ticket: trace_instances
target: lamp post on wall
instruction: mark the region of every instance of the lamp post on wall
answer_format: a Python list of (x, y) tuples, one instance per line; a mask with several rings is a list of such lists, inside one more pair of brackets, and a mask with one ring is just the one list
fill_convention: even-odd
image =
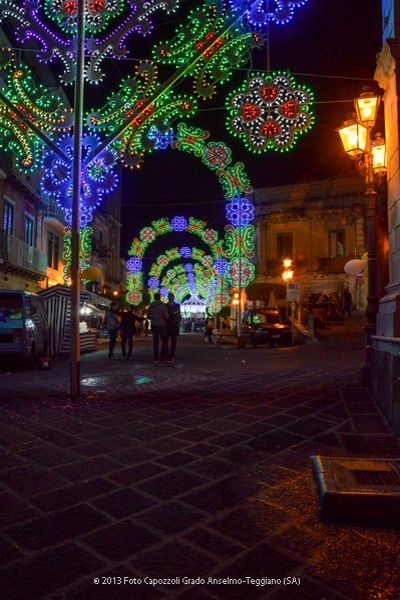
[(365, 177), (366, 189), (364, 196), (366, 203), (366, 220), (368, 264), (368, 289), (366, 314), (368, 322), (364, 329), (365, 335), (365, 362), (361, 372), (362, 382), (368, 385), (370, 381), (371, 371), (371, 347), (372, 337), (376, 332), (376, 318), (379, 306), (378, 289), (377, 234), (377, 193), (375, 187), (375, 178), (381, 178), (386, 172), (386, 151), (385, 142), (381, 133), (376, 133), (375, 139), (371, 140), (371, 132), (375, 126), (378, 109), (380, 102), (380, 97), (370, 92), (364, 92), (354, 100), (357, 118), (345, 122), (342, 126), (337, 129), (346, 153), (354, 160), (358, 160), (358, 167), (361, 173)]

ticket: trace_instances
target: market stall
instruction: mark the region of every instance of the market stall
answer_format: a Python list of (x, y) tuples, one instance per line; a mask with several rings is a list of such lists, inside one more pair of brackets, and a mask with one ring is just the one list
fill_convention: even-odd
[[(71, 307), (71, 291), (69, 287), (64, 285), (58, 284), (58, 285), (48, 288), (39, 292), (39, 296), (43, 299), (47, 317), (49, 336), (49, 351), (52, 356), (66, 354), (70, 353)], [(99, 295), (85, 290), (80, 293), (80, 346), (82, 352), (94, 350), (97, 336), (105, 316), (106, 311), (110, 303), (110, 300)]]

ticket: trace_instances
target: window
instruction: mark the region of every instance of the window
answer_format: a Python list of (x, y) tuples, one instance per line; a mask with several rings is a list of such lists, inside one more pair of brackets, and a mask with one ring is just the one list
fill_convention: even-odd
[(25, 214), (24, 227), (24, 240), (26, 244), (33, 247), (34, 246), (35, 236), (35, 230), (34, 223), (35, 225), (34, 217), (28, 214)]
[(14, 204), (10, 201), (4, 198), (3, 215), (3, 230), (7, 233), (12, 235), (14, 232), (15, 210)]
[(49, 231), (48, 233), (47, 254), (47, 264), (49, 268), (58, 269), (59, 257), (59, 245), (60, 241), (58, 236), (53, 233)]
[(293, 235), (290, 231), (290, 233), (276, 233), (276, 257), (278, 260), (282, 260), (285, 258), (289, 258), (293, 257)]
[(345, 256), (345, 230), (338, 230), (334, 231), (329, 231), (329, 257), (331, 258)]

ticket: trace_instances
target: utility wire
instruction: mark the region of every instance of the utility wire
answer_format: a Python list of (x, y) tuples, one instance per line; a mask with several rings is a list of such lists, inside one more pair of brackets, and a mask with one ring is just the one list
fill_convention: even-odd
[[(313, 77), (318, 78), (337, 79), (341, 79), (359, 81), (369, 81), (374, 82), (375, 80), (370, 77), (358, 77), (339, 75), (320, 74), (312, 73), (301, 73), (288, 70), (289, 73), (296, 76)], [(157, 64), (157, 61), (147, 58), (119, 57), (105, 56), (103, 60), (110, 60), (118, 62), (122, 61), (131, 62), (147, 62)], [(37, 54), (37, 50), (6, 46), (0, 46), (0, 49), (2, 49), (25, 52), (29, 52)], [(237, 71), (243, 71), (248, 72), (254, 69), (252, 69), (241, 67), (232, 67), (232, 70)], [(257, 72), (264, 73), (268, 73), (270, 68), (264, 69), (260, 69), (256, 68)], [(90, 58), (92, 55), (86, 55), (86, 58)]]

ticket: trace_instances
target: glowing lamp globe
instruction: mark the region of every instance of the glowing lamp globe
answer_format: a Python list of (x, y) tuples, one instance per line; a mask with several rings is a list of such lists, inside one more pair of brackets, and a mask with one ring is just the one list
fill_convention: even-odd
[(285, 258), (283, 261), (283, 265), (285, 269), (290, 269), (288, 268), (292, 266), (292, 259), (288, 258)]
[(352, 259), (345, 264), (344, 269), (345, 273), (349, 275), (356, 276), (360, 274), (364, 269), (366, 265), (367, 261), (365, 260), (356, 259)]
[(293, 270), (289, 269), (287, 270), (286, 270), (282, 273), (282, 277), (285, 282), (288, 282), (292, 280), (293, 278), (293, 274), (294, 274)]
[(371, 149), (373, 157), (373, 168), (374, 172), (378, 175), (383, 175), (387, 172), (386, 150), (386, 146), (385, 141), (381, 133), (377, 133), (372, 143)]
[(337, 129), (341, 139), (344, 149), (349, 156), (354, 159), (363, 154), (366, 147), (368, 129), (360, 123), (350, 120), (345, 122), (342, 126)]
[(360, 122), (367, 127), (374, 127), (376, 120), (377, 112), (380, 101), (380, 97), (370, 92), (363, 92), (361, 96), (355, 99), (355, 105), (357, 113), (357, 117)]

